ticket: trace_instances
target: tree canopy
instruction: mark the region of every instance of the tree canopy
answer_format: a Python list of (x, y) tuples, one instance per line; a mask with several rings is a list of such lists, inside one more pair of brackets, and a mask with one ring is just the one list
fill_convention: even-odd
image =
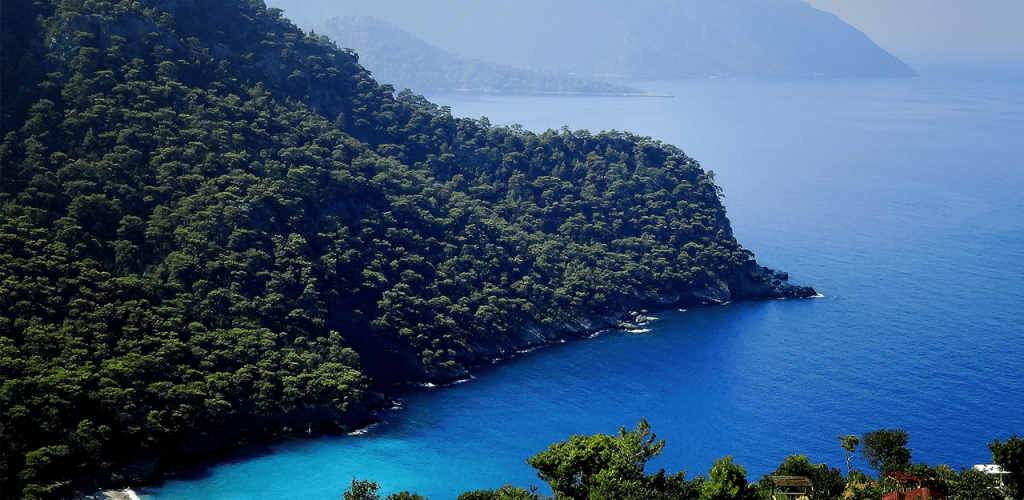
[(1014, 435), (1002, 443), (998, 438), (988, 445), (991, 452), (993, 462), (1001, 467), (1009, 476), (1007, 482), (1010, 487), (1013, 491), (1014, 498), (1019, 499), (1024, 498), (1024, 439), (1019, 439), (1015, 433)]
[[(656, 440), (645, 420), (641, 420), (636, 430), (627, 431), (622, 427), (617, 435), (596, 434), (588, 436), (573, 436), (532, 457), (527, 462), (538, 470), (538, 477), (548, 482), (554, 494), (553, 499), (698, 500), (748, 500), (782, 498), (772, 478), (782, 476), (786, 478), (804, 477), (810, 480), (811, 486), (808, 497), (813, 500), (880, 500), (888, 493), (925, 487), (952, 500), (1003, 500), (1010, 497), (996, 476), (973, 468), (956, 471), (946, 465), (906, 464), (901, 474), (890, 474), (873, 481), (858, 470), (844, 478), (839, 469), (811, 462), (806, 455), (790, 455), (770, 474), (765, 474), (757, 484), (748, 484), (745, 469), (728, 456), (716, 459), (707, 477), (699, 475), (691, 480), (686, 480), (686, 471), (668, 474), (663, 469), (653, 474), (645, 474), (645, 464), (664, 450), (664, 440)], [(458, 496), (458, 500), (542, 500), (546, 498), (532, 484), (528, 489), (507, 484), (498, 488), (468, 491)], [(342, 500), (381, 500), (380, 485), (372, 481), (353, 479), (351, 485), (345, 492)], [(427, 500), (407, 491), (389, 495), (384, 500)], [(790, 496), (800, 493), (787, 491)]]
[(909, 434), (903, 429), (880, 429), (875, 431), (865, 433), (861, 439), (861, 454), (871, 468), (881, 473), (900, 471), (911, 464), (911, 450), (907, 448), (909, 440)]
[(709, 473), (708, 480), (703, 486), (700, 492), (699, 500), (755, 500), (758, 495), (756, 490), (748, 485), (745, 468), (733, 462), (733, 456), (727, 456), (716, 460)]
[(623, 426), (616, 437), (598, 433), (591, 436), (575, 435), (564, 441), (551, 445), (546, 452), (539, 453), (526, 462), (538, 471), (537, 476), (549, 484), (557, 500), (586, 500), (630, 498), (650, 489), (651, 477), (645, 475), (645, 466), (648, 461), (661, 453), (664, 447), (664, 440), (656, 441), (656, 435), (650, 433), (650, 425), (642, 417), (636, 430), (627, 431)]
[(841, 446), (844, 450), (846, 455), (845, 455), (848, 468), (848, 476), (852, 471), (851, 459), (860, 443), (860, 439), (855, 435), (839, 435), (838, 437)]

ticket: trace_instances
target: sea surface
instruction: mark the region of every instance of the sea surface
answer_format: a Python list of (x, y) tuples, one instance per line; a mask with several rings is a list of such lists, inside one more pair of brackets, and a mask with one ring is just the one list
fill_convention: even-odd
[[(456, 93), (426, 96), (458, 116), (487, 117), (495, 124), (518, 124), (535, 131), (557, 128), (630, 131), (677, 145), (717, 175), (737, 239), (765, 265), (789, 271), (793, 283), (812, 285), (826, 297), (808, 300), (752, 302), (660, 312), (645, 334), (616, 331), (538, 349), (475, 371), (473, 380), (451, 386), (402, 390), (401, 408), (380, 414), (384, 422), (358, 435), (295, 437), (253, 443), (225, 457), (181, 471), (168, 480), (139, 490), (144, 499), (338, 499), (353, 478), (377, 480), (385, 494), (409, 489), (433, 500), (452, 499), (466, 490), (543, 484), (524, 460), (573, 434), (612, 433), (646, 418), (667, 447), (648, 468), (706, 474), (716, 458), (732, 455), (754, 481), (795, 452), (846, 471), (838, 436), (894, 427), (909, 431), (913, 461), (963, 467), (992, 460), (986, 444), (1024, 431), (1024, 64), (916, 65), (919, 77), (892, 79), (732, 79), (630, 82), (637, 87), (670, 97), (652, 98), (503, 96)], [(854, 468), (868, 468), (856, 458)]]

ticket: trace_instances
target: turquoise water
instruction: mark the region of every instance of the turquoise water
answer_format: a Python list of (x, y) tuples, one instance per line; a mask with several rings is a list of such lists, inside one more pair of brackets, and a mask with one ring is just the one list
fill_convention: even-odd
[(541, 483), (524, 460), (574, 433), (614, 432), (645, 417), (668, 445), (652, 467), (706, 473), (715, 458), (732, 454), (754, 480), (794, 452), (844, 469), (837, 434), (858, 434), (883, 427), (907, 429), (914, 461), (962, 467), (991, 460), (986, 443), (1024, 432), (1024, 133), (1024, 68), (1007, 66), (918, 67), (920, 78), (844, 80), (705, 80), (642, 82), (635, 85), (673, 98), (539, 98), (452, 94), (427, 96), (460, 116), (487, 116), (496, 124), (519, 123), (532, 130), (561, 127), (628, 130), (676, 144), (717, 174), (737, 237), (764, 264), (790, 271), (793, 282), (814, 285), (826, 298), (798, 301), (774, 301), (661, 312), (648, 333), (611, 332), (544, 348), (477, 370), (472, 381), (447, 387), (407, 389), (401, 409), (381, 413), (384, 422), (360, 435), (286, 439), (257, 443), (138, 491), (153, 499), (338, 499), (353, 477), (374, 479), (388, 492), (411, 490), (435, 500), (451, 499), (466, 490)]

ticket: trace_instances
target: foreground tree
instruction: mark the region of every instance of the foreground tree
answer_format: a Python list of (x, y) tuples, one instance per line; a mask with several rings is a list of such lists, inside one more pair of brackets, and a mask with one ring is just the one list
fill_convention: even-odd
[(386, 500), (428, 500), (427, 498), (422, 496), (418, 494), (407, 491), (402, 491), (402, 492), (391, 494), (386, 497)]
[(847, 435), (845, 436), (839, 435), (838, 438), (841, 442), (841, 446), (845, 451), (846, 455), (845, 456), (848, 468), (848, 477), (852, 472), (851, 459), (856, 450), (857, 446), (861, 443), (859, 439), (856, 435)]
[(380, 488), (379, 484), (374, 481), (368, 480), (357, 480), (354, 476), (348, 489), (343, 494), (343, 500), (383, 500), (379, 492)]
[(1005, 471), (1010, 474), (1006, 484), (1011, 488), (1011, 493), (1015, 499), (1020, 499), (1024, 498), (1024, 439), (1019, 439), (1015, 433), (1013, 436), (1004, 443), (997, 439), (988, 445), (992, 455), (993, 463), (997, 464)]
[(999, 482), (996, 477), (973, 469), (962, 469), (959, 473), (950, 467), (941, 464), (935, 468), (935, 479), (945, 487), (944, 492), (950, 500), (1006, 500), (1006, 495), (999, 487)]
[(623, 426), (616, 437), (598, 433), (592, 436), (574, 435), (569, 440), (550, 445), (548, 449), (527, 460), (528, 464), (538, 470), (538, 477), (547, 482), (558, 500), (614, 499), (635, 497), (651, 488), (652, 478), (665, 476), (663, 470), (654, 476), (644, 476), (645, 463), (662, 452), (664, 440), (656, 440), (656, 435), (650, 432), (650, 425), (642, 417), (637, 429), (627, 432)]
[(709, 472), (709, 480), (703, 484), (699, 500), (754, 500), (758, 498), (757, 490), (748, 486), (748, 482), (746, 478), (746, 469), (732, 462), (732, 456), (727, 456), (716, 460), (712, 468)]
[(407, 491), (389, 494), (385, 497), (381, 496), (380, 491), (381, 487), (377, 482), (370, 480), (359, 480), (353, 477), (350, 485), (343, 494), (342, 500), (427, 500), (426, 498), (418, 494)]
[(862, 436), (862, 443), (861, 454), (871, 468), (882, 474), (901, 470), (910, 464), (911, 450), (907, 448), (909, 435), (904, 429), (880, 429), (875, 431), (866, 433)]
[(515, 487), (509, 483), (496, 490), (477, 490), (464, 493), (458, 496), (457, 500), (541, 500), (543, 497), (536, 492), (536, 487), (531, 487), (529, 490), (521, 487)]
[(849, 490), (849, 496), (845, 498), (851, 500), (881, 500), (886, 492), (884, 490), (880, 485), (875, 483), (866, 482), (862, 484), (851, 484)]

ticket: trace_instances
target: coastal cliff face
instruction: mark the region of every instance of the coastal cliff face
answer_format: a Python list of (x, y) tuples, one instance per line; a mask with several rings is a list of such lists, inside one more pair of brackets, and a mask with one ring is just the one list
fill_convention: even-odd
[(3, 498), (48, 498), (144, 478), (254, 433), (358, 427), (386, 400), (375, 391), (403, 381), (450, 381), (487, 356), (569, 334), (580, 334), (622, 320), (621, 313), (655, 304), (771, 297), (781, 292), (734, 237), (713, 175), (674, 146), (626, 133), (553, 130), (539, 133), (451, 116), (450, 110), (371, 79), (354, 54), (300, 30), (258, 0), (164, 0), (105, 2), (3, 0), (2, 38), (4, 71), (0, 153), (0, 287), (0, 320)]
[[(646, 321), (646, 316), (636, 312), (649, 309), (653, 311), (672, 308), (717, 305), (723, 305), (736, 300), (767, 300), (804, 299), (817, 297), (818, 293), (813, 287), (786, 283), (790, 277), (787, 272), (770, 269), (750, 260), (733, 274), (701, 289), (688, 290), (684, 293), (651, 296), (621, 304), (602, 315), (572, 320), (553, 325), (528, 324), (516, 331), (514, 335), (501, 338), (489, 338), (468, 347), (466, 352), (458, 360), (468, 367), (504, 358), (524, 350), (570, 338), (584, 337), (604, 330), (620, 328), (633, 329), (639, 328)], [(469, 373), (461, 372), (441, 382), (450, 382)]]

